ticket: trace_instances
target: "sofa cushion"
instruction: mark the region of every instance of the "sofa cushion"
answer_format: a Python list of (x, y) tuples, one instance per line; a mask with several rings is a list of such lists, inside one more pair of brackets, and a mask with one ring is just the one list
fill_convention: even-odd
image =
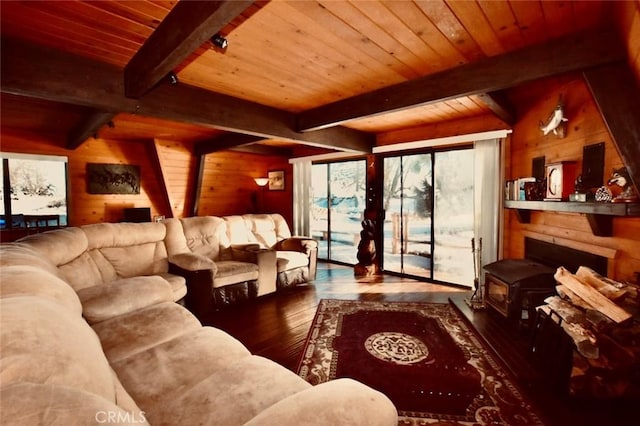
[(178, 301), (186, 295), (187, 289), (186, 283), (186, 279), (181, 276), (167, 272), (156, 274), (165, 280), (170, 284), (173, 294), (173, 301)]
[(127, 313), (162, 302), (172, 302), (174, 295), (170, 284), (159, 276), (142, 276), (116, 280), (109, 283), (86, 288), (79, 290), (77, 294), (82, 304), (84, 317), (91, 324), (97, 323), (113, 317)]
[(262, 248), (271, 248), (278, 241), (275, 229), (275, 223), (269, 214), (249, 214), (245, 215), (242, 215), (248, 227), (253, 235), (254, 240), (260, 244)]
[(80, 228), (72, 227), (53, 230), (43, 233), (33, 234), (18, 240), (18, 243), (26, 245), (43, 257), (47, 259), (55, 266), (65, 264), (79, 256), (87, 250), (88, 246), (88, 241), (86, 236)]
[(80, 316), (82, 312), (82, 306), (74, 290), (65, 282), (59, 278), (37, 267), (31, 266), (17, 266), (5, 266), (0, 268), (0, 297), (4, 298), (7, 297), (32, 295), (50, 299), (59, 303), (72, 312)]
[[(158, 272), (166, 272), (168, 269), (168, 261), (165, 268), (159, 268), (156, 263), (158, 260), (158, 243), (153, 242), (123, 247), (105, 247), (98, 250), (109, 262), (115, 270), (118, 277), (131, 277), (143, 275), (152, 275)], [(165, 263), (166, 261), (166, 253), (165, 255)]]
[(154, 305), (106, 320), (92, 326), (99, 337), (105, 354), (112, 364), (118, 361), (131, 356), (174, 338), (184, 333), (200, 328), (202, 324), (187, 310), (174, 302), (165, 302)]
[(224, 220), (218, 217), (210, 216), (199, 216), (179, 219), (181, 220), (187, 245), (191, 252), (205, 256), (213, 260), (219, 259), (221, 252), (221, 247), (229, 247), (226, 231), (226, 226)]
[[(2, 424), (63, 426), (74, 425), (85, 425), (105, 423), (116, 423), (120, 425), (148, 425), (144, 412), (137, 410), (126, 410), (98, 395), (78, 389), (54, 384), (18, 383), (5, 386), (0, 389), (0, 419)], [(109, 422), (109, 415), (113, 420)]]
[(0, 266), (15, 266), (20, 265), (37, 267), (50, 273), (57, 276), (59, 275), (58, 270), (54, 264), (49, 259), (45, 258), (33, 250), (25, 243), (12, 243), (10, 244), (0, 244)]
[[(164, 241), (166, 234), (166, 229), (163, 223), (101, 223), (82, 226), (82, 230), (87, 236), (89, 253), (98, 251), (108, 262), (113, 268), (118, 278), (145, 275), (153, 275), (157, 273), (168, 271), (167, 253)], [(104, 264), (98, 256), (93, 258), (101, 271)], [(104, 281), (109, 281), (108, 271), (104, 271), (103, 276)]]
[(276, 235), (277, 240), (281, 240), (291, 238), (292, 236), (290, 229), (286, 221), (282, 215), (275, 213), (270, 215), (274, 223)]
[(216, 261), (217, 268), (217, 272), (214, 279), (213, 286), (215, 288), (251, 280), (257, 280), (259, 275), (258, 265), (253, 263), (233, 261)]
[[(192, 419), (194, 421), (176, 422), (165, 420), (157, 415), (167, 403), (184, 394), (202, 381), (241, 359), (250, 358), (251, 354), (239, 341), (223, 331), (212, 327), (203, 327), (190, 333), (186, 333), (171, 340), (114, 363), (114, 367), (123, 384), (142, 409), (151, 416), (151, 420), (165, 424), (207, 424), (209, 422)], [(225, 392), (222, 382), (218, 388), (204, 389), (210, 397), (214, 397), (213, 392)], [(183, 407), (175, 409), (187, 414), (196, 407)], [(211, 414), (215, 416), (216, 407)]]
[(300, 267), (304, 267), (308, 266), (309, 262), (309, 257), (305, 253), (290, 251), (276, 251), (277, 263), (277, 271), (280, 272), (289, 270)]
[[(385, 424), (394, 425), (398, 423), (397, 411), (388, 397), (381, 393), (351, 379), (341, 378), (319, 384), (303, 392), (299, 392), (271, 406), (246, 423), (245, 426), (272, 425), (335, 425), (339, 424), (358, 425), (370, 425), (375, 418), (375, 424), (381, 425)], [(446, 421), (439, 424), (451, 424)]]
[[(243, 424), (277, 402), (290, 396), (311, 388), (311, 385), (292, 372), (270, 360), (257, 356), (244, 357), (215, 370), (210, 376), (202, 375), (201, 380), (192, 386), (183, 388), (180, 392), (176, 392), (164, 403), (148, 409), (148, 416), (150, 423), (159, 422), (170, 424), (191, 424), (195, 422), (208, 425), (238, 425)], [(141, 407), (147, 411), (142, 402)], [(182, 408), (189, 407), (188, 411)]]
[[(115, 271), (111, 265), (103, 258), (104, 265), (100, 268), (94, 259), (90, 252), (85, 252), (71, 261), (58, 267), (60, 276), (68, 282), (70, 286), (77, 290), (87, 287), (91, 287), (100, 284), (106, 280), (110, 281), (117, 278)], [(104, 256), (100, 255), (101, 259)]]
[(251, 231), (251, 224), (246, 222), (243, 216), (235, 215), (223, 216), (226, 223), (227, 236), (230, 244), (233, 245), (253, 243), (257, 243)]
[(177, 254), (190, 252), (185, 236), (181, 220), (178, 218), (170, 218), (163, 221), (166, 228), (165, 244), (167, 251), (169, 257)]
[(76, 313), (51, 300), (35, 296), (17, 296), (0, 299), (0, 313), (2, 321), (0, 336), (2, 359), (0, 366), (0, 381), (4, 386), (13, 383), (26, 382), (61, 385), (78, 388), (98, 395), (112, 402), (115, 402), (115, 387), (110, 367), (100, 345), (98, 338), (89, 325)]

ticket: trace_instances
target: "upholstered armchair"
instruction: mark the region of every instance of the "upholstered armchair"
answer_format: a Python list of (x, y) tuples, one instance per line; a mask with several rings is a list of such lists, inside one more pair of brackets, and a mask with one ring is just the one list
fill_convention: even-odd
[(278, 290), (308, 282), (315, 279), (317, 267), (317, 242), (311, 238), (298, 236), (292, 236), (288, 225), (280, 214), (248, 214), (241, 216), (229, 216), (223, 217), (227, 223), (227, 234), (232, 246), (243, 246), (257, 244), (260, 250), (274, 250), (276, 254), (276, 265), (277, 273), (276, 286)]

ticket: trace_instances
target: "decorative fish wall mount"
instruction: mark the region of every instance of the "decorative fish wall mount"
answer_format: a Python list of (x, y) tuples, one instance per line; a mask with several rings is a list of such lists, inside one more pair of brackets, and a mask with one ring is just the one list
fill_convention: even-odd
[(562, 97), (560, 96), (557, 104), (554, 109), (545, 123), (540, 120), (539, 127), (545, 136), (551, 132), (560, 138), (564, 138), (566, 135), (566, 124), (568, 120), (564, 115), (564, 106), (562, 101)]

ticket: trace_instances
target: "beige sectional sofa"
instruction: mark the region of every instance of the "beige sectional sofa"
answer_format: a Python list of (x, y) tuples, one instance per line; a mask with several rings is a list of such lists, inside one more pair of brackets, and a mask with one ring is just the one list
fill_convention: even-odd
[[(202, 326), (196, 317), (176, 301), (186, 294), (185, 278), (169, 272), (172, 259), (186, 267), (196, 266), (209, 271), (214, 283), (225, 266), (216, 267), (215, 255), (233, 263), (233, 247), (226, 247), (226, 254), (208, 252), (216, 246), (185, 231), (181, 236), (174, 232), (180, 229), (174, 219), (168, 223), (120, 224), (100, 224), (58, 230), (32, 236), (0, 247), (0, 424), (80, 425), (114, 423), (123, 424), (210, 425), (397, 424), (397, 414), (393, 405), (384, 395), (353, 380), (339, 379), (317, 386), (312, 386), (290, 371), (267, 359), (252, 355), (240, 342), (219, 329)], [(221, 227), (214, 232), (221, 241), (228, 237), (220, 220), (203, 220)], [(275, 261), (275, 250), (256, 248), (256, 253), (269, 253)], [(244, 274), (244, 278), (261, 278), (259, 273)], [(192, 229), (208, 227), (194, 220)]]

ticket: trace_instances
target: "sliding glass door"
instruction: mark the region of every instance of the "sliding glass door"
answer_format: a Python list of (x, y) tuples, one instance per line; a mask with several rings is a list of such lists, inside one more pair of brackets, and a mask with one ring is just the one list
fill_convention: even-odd
[(385, 158), (384, 162), (383, 207), (385, 211), (385, 220), (383, 225), (384, 245), (384, 269), (388, 271), (407, 274), (420, 277), (431, 278), (432, 238), (432, 174), (432, 154), (417, 154)]
[[(471, 242), (473, 236), (474, 150), (470, 148), (407, 154), (379, 158), (383, 163), (383, 196), (384, 222), (378, 226), (383, 235), (383, 247), (377, 247), (377, 252), (384, 270), (421, 279), (473, 286), (474, 270)], [(319, 258), (347, 264), (355, 264), (365, 204), (366, 176), (366, 160), (357, 160), (312, 165), (312, 185), (311, 234), (319, 243)]]
[(434, 222), (433, 279), (440, 281), (468, 286), (473, 286), (474, 273), (471, 243), (474, 231), (474, 154), (473, 149), (465, 149), (440, 152), (436, 152), (434, 172), (435, 190), (433, 217)]
[(471, 249), (471, 239), (473, 235), (473, 192), (474, 188), (473, 169), (473, 149), (460, 149), (448, 151), (402, 155), (384, 158), (384, 198), (385, 220), (383, 226), (384, 241), (383, 266), (385, 270), (417, 277), (469, 286), (473, 286), (473, 257)]
[(350, 264), (357, 264), (357, 247), (360, 238), (361, 224), (365, 207), (366, 160), (359, 160), (322, 164), (312, 164), (312, 183), (311, 233), (314, 238), (319, 241), (319, 258)]

